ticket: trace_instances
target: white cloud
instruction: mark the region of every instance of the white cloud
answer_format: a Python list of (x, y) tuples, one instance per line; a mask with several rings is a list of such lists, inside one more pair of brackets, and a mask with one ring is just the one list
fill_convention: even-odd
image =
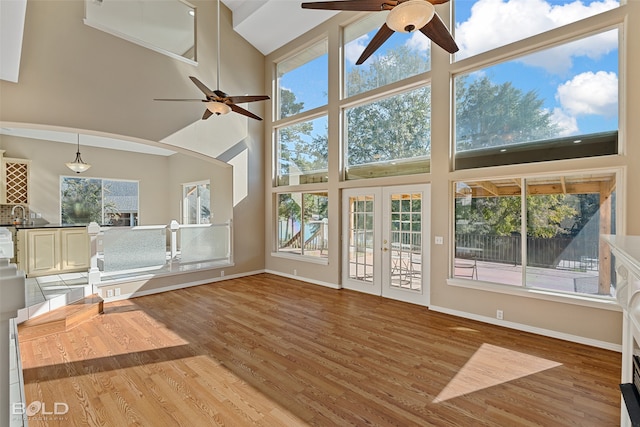
[(354, 64), (361, 55), (364, 50), (369, 42), (369, 38), (367, 34), (366, 34), (345, 45), (345, 57), (348, 62)]
[(560, 108), (556, 107), (553, 111), (551, 115), (551, 120), (559, 129), (558, 136), (567, 136), (577, 134), (579, 130), (576, 117), (570, 115), (565, 112)]
[[(534, 35), (602, 12), (618, 6), (618, 0), (600, 0), (585, 4), (578, 0), (562, 5), (552, 5), (545, 0), (478, 0), (473, 6), (468, 20), (457, 25), (455, 31), (455, 39), (460, 48), (457, 58), (466, 57)], [(589, 45), (573, 55), (579, 54), (584, 55), (587, 50), (591, 54), (601, 55), (616, 46), (617, 40), (614, 35), (597, 39), (603, 46), (594, 46), (594, 40), (590, 39)], [(559, 70), (570, 65), (571, 57), (564, 52), (564, 58), (559, 51), (550, 58), (537, 57), (536, 66), (548, 66)], [(562, 67), (558, 66), (558, 58), (564, 59)]]
[(407, 41), (406, 44), (410, 49), (425, 53), (429, 51), (431, 46), (431, 42), (429, 38), (419, 31), (414, 31), (411, 35)]
[(562, 110), (573, 116), (588, 115), (599, 115), (607, 117), (611, 117), (617, 115), (618, 101), (618, 79), (616, 73), (600, 71), (595, 73), (591, 72), (586, 72), (578, 75), (558, 87), (555, 98), (560, 102)]

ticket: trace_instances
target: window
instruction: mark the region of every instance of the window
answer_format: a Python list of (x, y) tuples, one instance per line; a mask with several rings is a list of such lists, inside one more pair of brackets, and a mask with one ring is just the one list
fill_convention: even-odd
[(327, 39), (322, 41), (277, 64), (277, 90), (278, 98), (277, 119), (283, 119), (327, 104), (328, 94), (328, 68)]
[(457, 169), (604, 155), (617, 153), (618, 141), (618, 30), (614, 29), (456, 77), (455, 82), (456, 94), (455, 165)]
[(350, 108), (345, 111), (346, 120), (346, 154), (345, 175), (346, 179), (355, 179), (415, 174), (429, 172), (430, 168), (429, 162), (431, 141), (430, 128), (431, 105), (430, 94), (430, 86), (420, 88), (375, 101), (368, 104)]
[(328, 194), (324, 192), (315, 192), (313, 193), (281, 193), (277, 195), (278, 231), (278, 252), (324, 258), (328, 258)]
[(139, 185), (137, 181), (115, 180), (96, 178), (61, 177), (60, 185), (61, 189), (61, 224), (88, 224), (92, 222), (105, 225), (126, 226), (138, 225), (139, 212), (138, 189)]
[(328, 182), (328, 124), (327, 115), (316, 119), (294, 124), (277, 129), (276, 136), (278, 143), (278, 166), (277, 185), (292, 185), (322, 182)]
[(346, 97), (351, 96), (384, 86), (430, 70), (430, 41), (425, 35), (418, 31), (411, 33), (395, 33), (370, 57), (361, 65), (355, 64), (365, 48), (384, 23), (386, 14), (382, 13), (373, 13), (366, 18), (344, 28), (344, 48), (345, 92)]
[(183, 184), (182, 220), (183, 224), (207, 224), (211, 223), (210, 184), (208, 180), (199, 182)]
[(615, 234), (615, 201), (616, 175), (612, 172), (593, 172), (581, 174), (455, 182), (455, 247), (453, 276), (503, 284), (567, 292), (608, 296), (612, 295), (610, 255), (606, 246), (599, 243), (599, 234)]
[(488, 0), (462, 1), (458, 0), (453, 2), (456, 20), (455, 27), (455, 38), (460, 50), (455, 56), (457, 60), (472, 56), (519, 40), (545, 32), (618, 7), (620, 2), (616, 0), (504, 0), (500, 1)]

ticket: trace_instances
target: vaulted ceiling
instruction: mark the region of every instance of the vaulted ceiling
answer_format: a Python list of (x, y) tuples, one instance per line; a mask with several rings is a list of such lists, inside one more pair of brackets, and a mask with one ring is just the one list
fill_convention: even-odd
[(298, 37), (338, 13), (333, 11), (301, 9), (302, 0), (221, 0), (233, 13), (233, 29), (261, 52), (266, 55)]

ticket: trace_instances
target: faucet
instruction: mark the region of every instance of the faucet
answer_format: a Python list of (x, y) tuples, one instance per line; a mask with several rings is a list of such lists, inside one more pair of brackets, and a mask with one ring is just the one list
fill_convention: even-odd
[[(14, 205), (11, 211), (11, 215), (14, 216), (15, 214), (16, 208), (21, 208), (22, 210), (22, 218), (20, 218), (20, 223), (24, 223), (26, 220), (26, 210), (24, 206), (19, 204), (18, 205)], [(16, 220), (18, 219), (17, 217)]]

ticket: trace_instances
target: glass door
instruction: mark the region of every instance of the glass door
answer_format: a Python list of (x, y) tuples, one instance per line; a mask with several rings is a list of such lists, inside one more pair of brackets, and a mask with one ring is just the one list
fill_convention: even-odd
[(343, 201), (345, 219), (343, 223), (343, 287), (349, 289), (427, 306), (429, 302), (428, 275), (429, 210), (427, 205), (430, 197), (428, 184), (411, 186), (389, 187), (344, 190)]

